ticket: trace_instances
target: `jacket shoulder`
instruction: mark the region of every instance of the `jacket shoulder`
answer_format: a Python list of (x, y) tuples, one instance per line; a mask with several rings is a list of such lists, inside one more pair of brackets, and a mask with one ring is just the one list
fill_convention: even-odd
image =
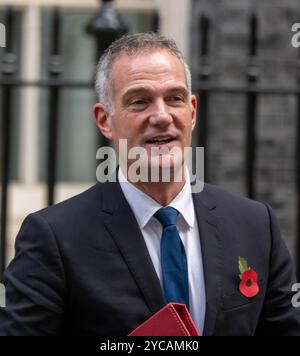
[(202, 192), (198, 194), (198, 199), (204, 204), (210, 208), (214, 208), (218, 215), (230, 220), (241, 221), (259, 221), (265, 224), (269, 224), (270, 220), (270, 214), (272, 214), (272, 210), (267, 205), (259, 201), (240, 196), (238, 194), (226, 191), (219, 187), (209, 184), (205, 184)]
[(69, 220), (74, 221), (74, 219), (82, 217), (82, 214), (86, 214), (89, 212), (97, 210), (98, 211), (101, 207), (102, 201), (102, 197), (103, 183), (98, 183), (81, 193), (59, 203), (45, 208), (33, 213), (33, 215), (38, 215), (40, 216), (49, 222), (53, 221), (62, 220), (68, 221)]

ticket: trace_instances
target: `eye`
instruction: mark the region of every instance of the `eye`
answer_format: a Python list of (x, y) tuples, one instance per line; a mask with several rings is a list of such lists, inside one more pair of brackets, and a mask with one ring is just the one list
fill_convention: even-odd
[(134, 100), (129, 104), (139, 106), (147, 104), (146, 103), (146, 101), (142, 99), (136, 99), (138, 100)]
[(129, 109), (133, 110), (134, 111), (140, 111), (146, 109), (148, 105), (149, 101), (148, 99), (140, 98), (135, 98), (130, 101), (129, 102)]
[(183, 97), (179, 95), (174, 95), (169, 97), (168, 96), (167, 101), (174, 104), (179, 104), (185, 102), (185, 101), (184, 97)]

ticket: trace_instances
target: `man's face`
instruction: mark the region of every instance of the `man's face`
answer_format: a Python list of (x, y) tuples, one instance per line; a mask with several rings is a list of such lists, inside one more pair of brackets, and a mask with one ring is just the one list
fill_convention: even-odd
[(183, 151), (184, 147), (189, 147), (191, 143), (192, 132), (195, 126), (196, 112), (196, 97), (189, 95), (183, 66), (176, 56), (165, 50), (154, 50), (132, 56), (122, 55), (117, 59), (112, 68), (111, 77), (112, 113), (107, 113), (101, 104), (97, 104), (94, 109), (95, 116), (99, 127), (102, 132), (108, 139), (113, 140), (116, 149), (119, 154), (119, 139), (127, 139), (128, 151), (133, 147), (142, 147), (146, 149), (150, 158), (151, 147), (166, 147), (170, 149), (177, 147)]

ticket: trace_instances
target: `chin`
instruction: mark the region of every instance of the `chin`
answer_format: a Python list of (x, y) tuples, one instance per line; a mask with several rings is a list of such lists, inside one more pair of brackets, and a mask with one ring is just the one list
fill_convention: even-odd
[(150, 177), (156, 177), (156, 182), (159, 175), (159, 181), (166, 182), (180, 182), (184, 181), (184, 166), (181, 158), (176, 157), (168, 155), (163, 155), (159, 157), (159, 160), (155, 159), (149, 162), (148, 168), (150, 173)]

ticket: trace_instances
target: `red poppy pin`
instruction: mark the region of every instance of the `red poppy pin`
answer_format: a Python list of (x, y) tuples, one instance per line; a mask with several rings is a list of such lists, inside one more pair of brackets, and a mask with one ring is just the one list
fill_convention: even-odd
[(239, 276), (241, 280), (239, 287), (240, 292), (246, 297), (248, 298), (252, 298), (256, 296), (259, 293), (258, 278), (256, 271), (255, 271), (248, 266), (248, 262), (243, 258), (239, 256), (238, 262), (240, 274)]

